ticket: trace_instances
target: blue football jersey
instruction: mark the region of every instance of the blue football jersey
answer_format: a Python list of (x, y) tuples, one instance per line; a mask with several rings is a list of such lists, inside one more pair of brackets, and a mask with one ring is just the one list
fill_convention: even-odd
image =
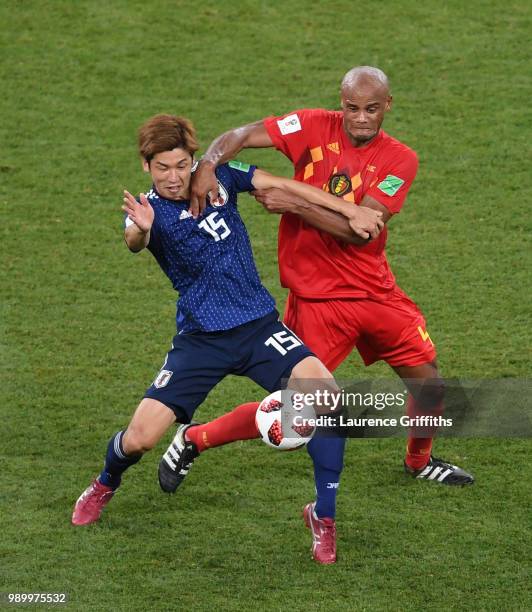
[(177, 327), (180, 333), (219, 331), (230, 329), (259, 318), (273, 311), (275, 307), (274, 299), (262, 284), (255, 264), (248, 234), (237, 208), (237, 193), (254, 189), (251, 182), (256, 166), (231, 162), (216, 168), (216, 174), (219, 185), (220, 202), (213, 205), (209, 203), (201, 217), (194, 219), (188, 211), (189, 201), (172, 201), (162, 198), (153, 186), (147, 197), (155, 213), (148, 248), (153, 255), (179, 295), (176, 318)]

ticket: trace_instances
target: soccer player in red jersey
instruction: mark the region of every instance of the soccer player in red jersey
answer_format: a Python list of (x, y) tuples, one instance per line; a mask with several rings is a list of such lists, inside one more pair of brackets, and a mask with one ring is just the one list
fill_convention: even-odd
[[(270, 212), (283, 213), (279, 231), (279, 265), (282, 285), (290, 289), (284, 321), (309, 346), (331, 371), (336, 368), (356, 346), (366, 365), (384, 359), (405, 382), (410, 390), (408, 413), (413, 416), (419, 411), (420, 398), (414, 389), (423, 388), (423, 407), (431, 406), (435, 415), (443, 411), (444, 383), (437, 368), (435, 348), (426, 329), (425, 319), (417, 306), (397, 285), (385, 255), (386, 227), (376, 239), (365, 240), (352, 234), (345, 217), (277, 190), (258, 191), (255, 196)], [(191, 188), (191, 213), (196, 216), (203, 209), (206, 193), (216, 191), (214, 169), (244, 148), (276, 147), (293, 162), (295, 179), (327, 191), (356, 206), (368, 207), (382, 212), (385, 223), (400, 211), (417, 172), (418, 160), (414, 151), (382, 130), (381, 125), (392, 104), (388, 79), (378, 68), (363, 66), (354, 68), (345, 75), (341, 87), (341, 111), (302, 109), (280, 116), (267, 118), (229, 131), (214, 140), (201, 161)], [(337, 438), (314, 438), (307, 447), (314, 463), (317, 500), (304, 509), (305, 523), (313, 530), (313, 557), (319, 562), (321, 542), (334, 539), (335, 498), (343, 462), (344, 440)], [(462, 469), (432, 456), (432, 431), (419, 438), (413, 430), (409, 436), (404, 465), (406, 472), (414, 477), (450, 485), (472, 484), (474, 478)]]

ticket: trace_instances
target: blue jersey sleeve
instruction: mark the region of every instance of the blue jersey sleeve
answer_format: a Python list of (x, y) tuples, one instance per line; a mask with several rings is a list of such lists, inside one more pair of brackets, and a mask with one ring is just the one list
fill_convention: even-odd
[(233, 160), (219, 167), (216, 172), (220, 181), (222, 178), (222, 174), (224, 179), (229, 179), (231, 186), (235, 191), (236, 193), (252, 191), (254, 188), (252, 181), (257, 166)]

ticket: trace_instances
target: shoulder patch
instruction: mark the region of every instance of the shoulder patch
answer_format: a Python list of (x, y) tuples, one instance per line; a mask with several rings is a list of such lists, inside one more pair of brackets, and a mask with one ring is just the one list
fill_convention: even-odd
[(237, 160), (236, 160), (232, 160), (228, 162), (228, 166), (234, 169), (243, 171), (244, 172), (249, 172), (251, 165)]
[(299, 118), (297, 114), (293, 114), (285, 117), (277, 121), (278, 126), (282, 135), (285, 135), (299, 131), (302, 129), (301, 124)]
[(400, 188), (404, 183), (405, 181), (402, 179), (393, 175), (388, 175), (384, 180), (377, 185), (377, 188), (387, 195), (390, 196), (394, 196)]

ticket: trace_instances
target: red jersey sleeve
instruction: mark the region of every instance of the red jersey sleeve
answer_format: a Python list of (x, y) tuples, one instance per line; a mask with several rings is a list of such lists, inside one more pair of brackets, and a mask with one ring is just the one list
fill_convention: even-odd
[(398, 213), (402, 207), (408, 192), (415, 178), (418, 167), (418, 159), (416, 153), (411, 149), (403, 145), (389, 147), (386, 158), (380, 170), (378, 179), (368, 190), (365, 195), (369, 195), (380, 203), (387, 207), (391, 213)]
[(293, 162), (296, 163), (307, 149), (318, 127), (317, 123), (327, 112), (321, 109), (302, 109), (277, 117), (273, 116), (265, 118), (263, 123), (275, 147)]

